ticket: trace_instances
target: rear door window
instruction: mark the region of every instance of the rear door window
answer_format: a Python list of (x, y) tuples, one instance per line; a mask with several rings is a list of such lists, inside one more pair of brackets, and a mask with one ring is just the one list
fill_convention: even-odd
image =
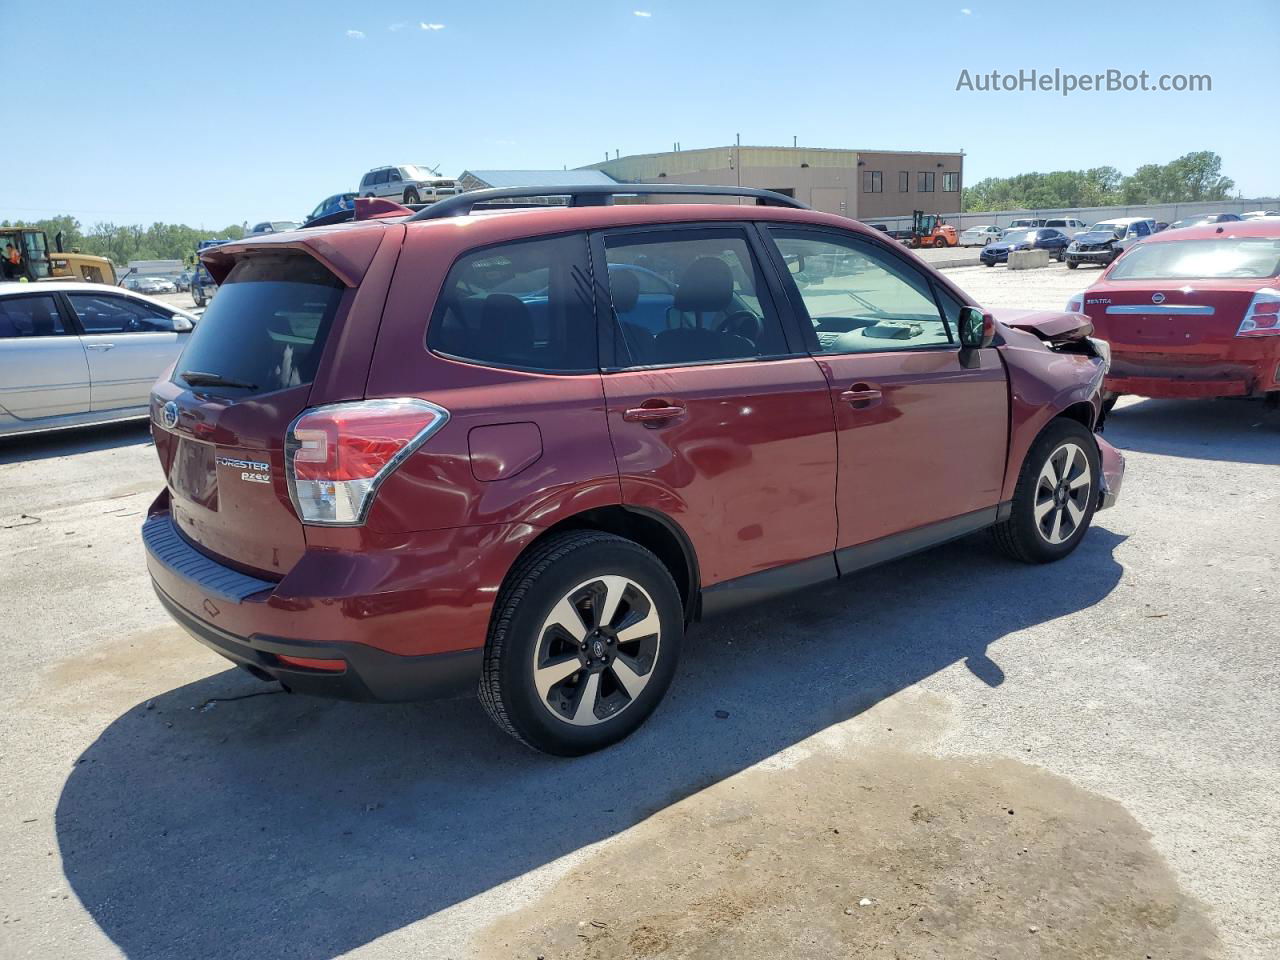
[(37, 337), (63, 335), (67, 333), (53, 297), (49, 295), (0, 297), (0, 340), (25, 337)]
[(429, 326), (427, 343), (432, 352), (481, 365), (551, 373), (578, 373), (598, 371), (595, 318), (587, 260), (586, 236), (578, 234), (496, 245), (465, 254), (451, 268)]
[(604, 239), (613, 319), (617, 367), (657, 366), (759, 359), (789, 354), (780, 320), (766, 291), (765, 283), (742, 229), (719, 229), (611, 235)]
[(176, 367), (175, 381), (194, 386), (183, 378), (186, 372), (198, 372), (245, 386), (221, 386), (202, 378), (201, 390), (234, 397), (295, 387), (313, 380), (346, 287), (315, 259), (299, 252), (252, 256), (239, 261), (218, 288), (218, 293), (192, 333)]

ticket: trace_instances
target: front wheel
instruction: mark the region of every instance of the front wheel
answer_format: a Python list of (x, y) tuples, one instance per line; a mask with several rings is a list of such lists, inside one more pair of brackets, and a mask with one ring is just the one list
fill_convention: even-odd
[(1077, 269), (1079, 265), (1078, 261), (1066, 260), (1068, 269), (1073, 270)]
[(412, 188), (405, 191), (403, 198), (403, 202), (406, 204), (415, 204), (420, 202), (420, 198), (417, 190)]
[(947, 246), (945, 238), (941, 237), (937, 237), (934, 241), (933, 246), (936, 248), (943, 248)]
[(679, 593), (668, 570), (653, 553), (636, 543), (608, 533), (586, 530), (554, 535), (535, 548), (510, 574), (497, 601), (486, 647), (479, 693), (482, 704), (498, 726), (525, 744), (547, 753), (568, 756), (585, 754), (617, 742), (636, 730), (660, 702), (674, 674), (683, 637), (684, 619)]
[(1062, 559), (1077, 547), (1089, 526), (1098, 501), (1100, 462), (1097, 443), (1091, 431), (1077, 421), (1057, 418), (1050, 423), (1029, 450), (1018, 479), (1009, 517), (992, 528), (997, 545), (1012, 558), (1028, 563), (1045, 563)]

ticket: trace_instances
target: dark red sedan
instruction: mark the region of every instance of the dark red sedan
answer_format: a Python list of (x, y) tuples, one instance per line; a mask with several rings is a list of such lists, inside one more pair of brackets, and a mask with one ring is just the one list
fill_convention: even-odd
[(1265, 397), (1280, 399), (1280, 221), (1259, 220), (1205, 225), (1159, 233), (1136, 244), (1103, 273), (1099, 281), (1069, 303), (1067, 308), (1088, 314), (1099, 336), (1111, 343), (1112, 363), (1105, 385), (1113, 398), (1126, 393), (1146, 397)]
[(960, 288), (883, 234), (762, 190), (624, 184), (623, 193), (732, 193), (771, 205), (617, 204), (603, 187), (570, 188), (571, 205), (474, 211), (477, 202), (535, 197), (537, 190), (474, 191), (415, 212), (386, 201), (358, 201), (357, 222), (247, 238), (202, 253), (220, 289), (173, 371), (152, 390), (153, 430), (165, 484), (142, 530), (159, 599), (194, 637), (256, 676), (300, 692), (368, 700), (412, 700), (476, 688), (494, 721), (521, 741), (557, 754), (585, 753), (625, 737), (655, 708), (672, 679), (687, 625), (718, 610), (838, 577), (986, 528), (1006, 552), (1029, 563), (1062, 559), (1081, 543), (1095, 511), (1118, 497), (1124, 461), (1097, 433), (1106, 353), (1083, 316), (1067, 313), (986, 314)]

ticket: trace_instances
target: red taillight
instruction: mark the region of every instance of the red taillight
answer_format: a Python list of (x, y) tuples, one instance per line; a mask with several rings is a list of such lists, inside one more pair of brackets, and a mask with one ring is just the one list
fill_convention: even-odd
[(337, 404), (306, 410), (291, 426), (286, 443), (287, 472), (292, 499), (302, 522), (331, 525), (355, 525), (363, 522), (379, 483), (447, 421), (449, 412), (434, 404), (418, 399), (386, 399)]
[(1280, 336), (1280, 290), (1265, 288), (1257, 292), (1253, 298), (1236, 335), (1240, 337)]

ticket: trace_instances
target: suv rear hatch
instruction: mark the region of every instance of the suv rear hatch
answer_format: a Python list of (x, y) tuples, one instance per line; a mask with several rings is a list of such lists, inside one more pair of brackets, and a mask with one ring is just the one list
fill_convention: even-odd
[(304, 529), (292, 505), (285, 473), (284, 442), (290, 423), (308, 406), (327, 343), (350, 339), (338, 334), (357, 295), (354, 286), (376, 251), (384, 231), (374, 230), (354, 246), (368, 250), (361, 269), (340, 280), (332, 262), (325, 263), (297, 243), (219, 249), (218, 260), (209, 261), (215, 276), (222, 275), (218, 296), (198, 323), (169, 380), (156, 385), (152, 395), (153, 434), (167, 483), (172, 518), (181, 534), (202, 552), (237, 569), (277, 579), (289, 571), (305, 550)]

